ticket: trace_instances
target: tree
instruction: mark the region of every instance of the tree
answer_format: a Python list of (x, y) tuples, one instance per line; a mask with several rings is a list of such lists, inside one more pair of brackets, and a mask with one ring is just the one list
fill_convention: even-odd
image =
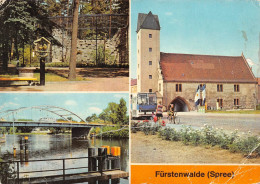
[(14, 42), (15, 46), (17, 60), (19, 60), (19, 54), (18, 47), (24, 47), (25, 44), (32, 44), (32, 41), (39, 37), (45, 37), (51, 41), (55, 44), (59, 44), (57, 40), (55, 40), (51, 34), (52, 30), (56, 25), (48, 19), (48, 14), (42, 5), (33, 0), (18, 0), (16, 1), (11, 1), (8, 5), (0, 15), (0, 45), (2, 53), (3, 68), (6, 72), (8, 62), (9, 54), (11, 50), (11, 46)]
[(118, 104), (114, 103), (115, 102), (111, 102), (107, 105), (109, 106), (104, 110), (107, 112), (107, 116), (108, 120), (112, 122), (112, 124), (116, 124), (117, 122), (117, 114)]
[(99, 118), (97, 116), (94, 112), (92, 115), (87, 117), (86, 120), (87, 122), (91, 122), (96, 120), (97, 119)]
[(117, 124), (125, 124), (125, 121), (127, 116), (127, 112), (126, 101), (122, 98), (121, 97), (120, 102), (117, 109)]
[(78, 26), (78, 22), (79, 4), (79, 0), (74, 0), (73, 11), (73, 17), (72, 30), (71, 47), (70, 61), (69, 66), (69, 80), (75, 80), (76, 78), (76, 67), (77, 49), (77, 40)]

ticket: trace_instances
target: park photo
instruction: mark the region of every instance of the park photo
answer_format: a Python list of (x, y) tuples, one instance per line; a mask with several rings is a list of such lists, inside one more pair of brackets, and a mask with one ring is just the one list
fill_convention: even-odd
[(14, 93), (16, 94), (0, 93), (0, 157), (1, 161), (0, 170), (0, 179), (1, 183), (43, 183), (54, 181), (62, 183), (82, 183), (84, 182), (95, 183), (97, 180), (108, 183), (110, 178), (112, 183), (117, 183), (128, 184), (129, 168), (129, 127), (128, 104), (129, 98), (127, 93), (109, 93), (87, 94), (83, 93), (75, 95), (75, 93)]
[(129, 37), (129, 0), (123, 0), (98, 1), (94, 0), (60, 0), (56, 1), (34, 0), (6, 0), (1, 2), (0, 10), (0, 91), (108, 91), (128, 91), (129, 85), (129, 45), (128, 41)]
[(132, 0), (131, 5), (131, 95), (130, 100), (131, 108), (130, 112), (131, 124), (131, 163), (190, 164), (260, 164), (260, 129), (259, 122), (260, 118), (259, 73), (260, 52), (259, 41), (259, 2), (255, 1), (180, 1), (176, 0), (154, 1), (155, 2)]

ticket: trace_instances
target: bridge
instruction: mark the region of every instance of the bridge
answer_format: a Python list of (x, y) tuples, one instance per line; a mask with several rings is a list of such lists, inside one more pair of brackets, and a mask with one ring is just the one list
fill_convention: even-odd
[[(72, 132), (72, 137), (80, 137), (87, 136), (89, 132), (92, 127), (104, 126), (104, 124), (100, 124), (88, 123), (78, 115), (66, 109), (59, 107), (55, 106), (51, 106), (43, 105), (42, 106), (24, 107), (23, 107), (16, 109), (8, 110), (0, 112), (0, 127), (40, 127), (67, 128), (71, 128)], [(39, 113), (46, 112), (56, 116), (61, 119), (57, 121), (58, 120), (53, 121), (53, 118), (46, 118), (46, 120), (43, 119), (45, 118), (40, 118), (36, 114), (31, 112), (32, 116), (36, 116), (39, 120), (16, 120), (19, 119), (14, 117), (19, 113), (30, 110), (29, 111), (35, 110), (41, 112)], [(73, 120), (75, 119), (79, 120), (77, 121)]]

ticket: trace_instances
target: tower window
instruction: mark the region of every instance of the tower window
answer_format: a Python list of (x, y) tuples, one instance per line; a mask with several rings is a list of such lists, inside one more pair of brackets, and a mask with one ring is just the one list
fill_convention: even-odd
[(149, 52), (152, 52), (152, 48), (149, 48)]
[(149, 38), (152, 38), (152, 34), (149, 34)]
[(149, 79), (152, 79), (152, 75), (149, 75)]
[(239, 86), (240, 85), (236, 84), (234, 86), (234, 92), (239, 92), (240, 90)]
[(182, 92), (182, 84), (176, 84), (176, 92)]
[(219, 92), (223, 92), (223, 84), (217, 84), (217, 91)]
[(152, 65), (152, 61), (149, 61), (149, 65)]

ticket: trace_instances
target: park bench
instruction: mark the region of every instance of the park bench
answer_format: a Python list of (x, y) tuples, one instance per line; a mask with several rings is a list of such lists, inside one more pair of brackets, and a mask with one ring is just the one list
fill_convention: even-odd
[(36, 83), (33, 83), (37, 81), (37, 78), (29, 77), (13, 77), (11, 78), (0, 78), (0, 82), (7, 83), (17, 81), (27, 81), (30, 86)]

